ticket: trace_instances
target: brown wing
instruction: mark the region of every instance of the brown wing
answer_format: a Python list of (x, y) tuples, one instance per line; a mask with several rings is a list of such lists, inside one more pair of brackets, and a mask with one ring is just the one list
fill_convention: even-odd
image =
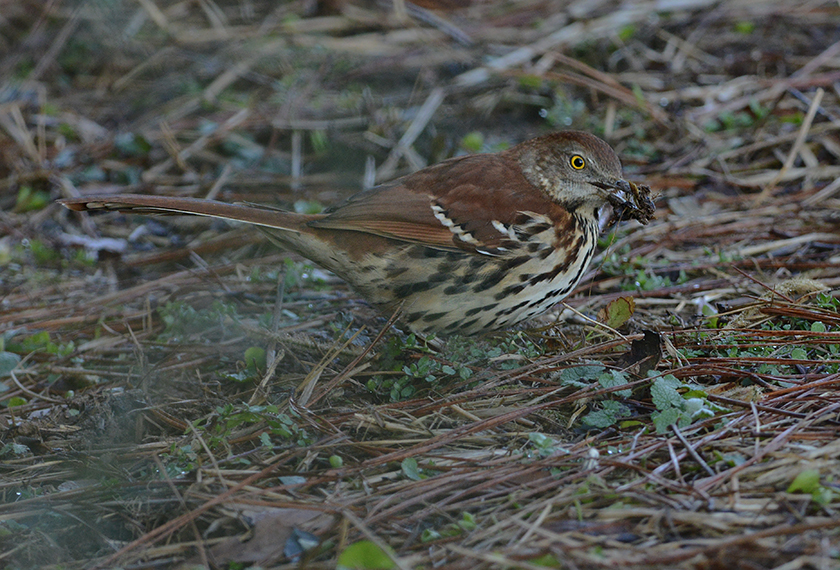
[(500, 246), (509, 236), (499, 231), (497, 224), (512, 225), (521, 223), (531, 212), (552, 217), (568, 215), (561, 207), (553, 203), (523, 177), (515, 156), (510, 151), (498, 154), (473, 155), (448, 160), (388, 184), (360, 193), (329, 211), (323, 219), (310, 222), (310, 227), (361, 231), (442, 249), (489, 250)]
[(399, 184), (378, 187), (356, 194), (347, 201), (328, 210), (324, 218), (311, 222), (309, 226), (318, 229), (329, 229), (358, 231), (411, 242), (423, 243), (434, 247), (453, 248), (452, 233), (434, 217), (431, 206), (431, 197), (425, 193), (407, 192), (405, 187)]

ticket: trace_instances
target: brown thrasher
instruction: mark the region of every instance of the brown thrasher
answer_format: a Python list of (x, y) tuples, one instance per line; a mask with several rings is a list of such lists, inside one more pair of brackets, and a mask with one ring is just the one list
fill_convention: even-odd
[(565, 130), (529, 140), (502, 152), (452, 158), (399, 179), (359, 193), (321, 214), (303, 215), (265, 207), (186, 198), (135, 195), (97, 196), (59, 200), (64, 206), (77, 211), (114, 210), (137, 213), (193, 214), (243, 222), (257, 226), (270, 240), (309, 259), (344, 279), (363, 297), (387, 313), (401, 309), (401, 318), (413, 331), (470, 334), (507, 327), (543, 313), (566, 296), (576, 286), (595, 252), (600, 208), (609, 202), (620, 216), (647, 223), (655, 212), (649, 189), (623, 180), (619, 158), (608, 144), (591, 134)]

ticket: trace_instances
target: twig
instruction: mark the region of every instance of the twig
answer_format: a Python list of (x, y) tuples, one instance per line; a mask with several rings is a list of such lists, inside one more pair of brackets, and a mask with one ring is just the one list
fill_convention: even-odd
[(773, 194), (777, 184), (791, 167), (799, 154), (800, 150), (806, 139), (814, 118), (819, 108), (825, 92), (822, 88), (818, 88), (807, 114), (799, 130), (799, 134), (782, 167), (774, 178), (756, 198), (756, 202), (760, 203), (764, 201)]
[(802, 205), (806, 207), (813, 206), (830, 198), (840, 190), (840, 178), (834, 179), (834, 181), (827, 185), (818, 192), (802, 201)]
[(23, 363), (31, 357), (35, 353), (31, 353), (20, 361), (15, 368), (9, 372), (10, 376), (17, 387), (24, 393), (32, 398), (41, 400), (55, 404), (64, 404), (64, 401), (39, 394), (23, 386), (17, 377), (16, 370), (21, 367)]
[(400, 157), (406, 156), (411, 146), (424, 129), (444, 99), (445, 93), (444, 88), (438, 87), (432, 90), (418, 111), (415, 117), (397, 144), (377, 172), (376, 180), (384, 180), (392, 177)]
[(714, 476), (715, 473), (697, 452), (694, 447), (690, 444), (676, 424), (672, 424), (670, 427), (677, 437), (694, 460), (704, 468), (709, 475)]

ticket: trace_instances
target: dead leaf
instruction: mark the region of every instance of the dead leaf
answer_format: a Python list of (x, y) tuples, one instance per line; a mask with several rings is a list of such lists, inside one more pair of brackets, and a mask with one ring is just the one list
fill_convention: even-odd
[(602, 309), (598, 312), (598, 321), (613, 329), (617, 329), (626, 323), (632, 316), (635, 310), (635, 300), (631, 297), (620, 297), (611, 301)]
[(260, 566), (271, 566), (286, 558), (287, 541), (301, 542), (294, 537), (301, 531), (309, 535), (313, 532), (334, 525), (334, 516), (315, 510), (280, 508), (266, 508), (259, 510), (242, 510), (241, 515), (252, 527), (252, 537), (244, 541), (238, 537), (228, 539), (214, 546), (209, 552), (213, 561), (216, 565), (225, 567), (231, 563), (253, 563)]

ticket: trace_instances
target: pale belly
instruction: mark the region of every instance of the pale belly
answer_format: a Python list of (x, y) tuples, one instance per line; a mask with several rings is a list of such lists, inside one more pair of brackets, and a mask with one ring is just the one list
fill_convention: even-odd
[(509, 327), (546, 312), (575, 288), (583, 275), (595, 251), (596, 233), (594, 229), (580, 234), (568, 250), (557, 250), (544, 244), (533, 252), (524, 250), (501, 257), (493, 257), (469, 253), (441, 251), (419, 246), (409, 246), (389, 259), (365, 259), (365, 270), (348, 279), (361, 294), (388, 313), (401, 307), (401, 320), (419, 333), (472, 334)]

